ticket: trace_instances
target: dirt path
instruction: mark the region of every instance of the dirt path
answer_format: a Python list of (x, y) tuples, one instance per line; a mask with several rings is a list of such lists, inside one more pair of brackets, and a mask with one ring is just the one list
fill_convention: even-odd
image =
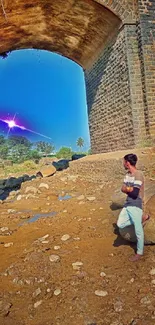
[[(89, 177), (83, 177), (86, 169), (85, 163), (81, 174), (77, 174), (77, 168), (73, 174), (73, 166), (67, 171), (45, 180), (34, 180), (31, 184), (25, 183), (22, 188), (21, 195), (25, 193), (26, 187), (30, 185), (38, 189), (41, 182), (48, 184), (49, 188), (44, 188), (32, 198), (23, 197), (18, 201), (1, 204), (0, 227), (8, 227), (0, 237), (0, 254), (1, 258), (0, 269), (0, 324), (5, 325), (118, 325), (155, 325), (155, 297), (154, 293), (155, 287), (155, 246), (145, 246), (145, 255), (138, 263), (132, 264), (128, 259), (134, 251), (134, 247), (126, 242), (113, 232), (116, 219), (110, 207), (112, 194), (120, 187), (121, 178), (116, 177), (115, 183), (110, 179), (102, 182), (96, 177), (94, 182), (94, 173)], [(155, 219), (155, 197), (153, 196), (149, 202), (149, 206)], [(31, 223), (31, 218), (39, 214), (45, 214), (36, 221)], [(52, 255), (56, 255), (58, 260), (52, 262)], [(55, 216), (45, 216), (51, 212), (55, 212)], [(5, 247), (6, 243), (11, 243), (9, 247)], [(67, 235), (65, 242), (62, 236)], [(70, 194), (71, 198), (65, 197)], [(58, 195), (62, 196), (60, 201)]]

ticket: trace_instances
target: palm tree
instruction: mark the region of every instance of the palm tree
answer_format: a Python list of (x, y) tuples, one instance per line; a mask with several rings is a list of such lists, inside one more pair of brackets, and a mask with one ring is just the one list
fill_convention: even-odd
[(84, 139), (81, 137), (80, 136), (77, 140), (76, 144), (79, 148), (80, 151), (80, 148), (84, 146)]

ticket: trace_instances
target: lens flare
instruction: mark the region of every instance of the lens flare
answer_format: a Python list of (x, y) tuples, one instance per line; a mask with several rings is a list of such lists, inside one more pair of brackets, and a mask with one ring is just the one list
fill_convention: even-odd
[(8, 132), (9, 135), (10, 129), (14, 128), (18, 128), (22, 130), (24, 130), (37, 135), (48, 139), (51, 140), (52, 140), (51, 138), (43, 134), (36, 132), (21, 125), (16, 124), (15, 117), (14, 115), (14, 118), (9, 120), (5, 119), (1, 119), (0, 117), (0, 121), (7, 124), (9, 129)]
[(16, 126), (16, 124), (14, 120), (10, 120), (9, 122), (8, 120), (8, 124), (9, 128), (12, 128)]

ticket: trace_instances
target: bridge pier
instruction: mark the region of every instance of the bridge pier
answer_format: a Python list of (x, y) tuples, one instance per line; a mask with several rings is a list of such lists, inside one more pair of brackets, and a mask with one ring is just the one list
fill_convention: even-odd
[(155, 9), (155, 1), (147, 1), (139, 0), (139, 6), (138, 21), (126, 23), (120, 28), (117, 36), (111, 40), (98, 59), (94, 62), (92, 66), (85, 70), (86, 88), (91, 142), (92, 152), (97, 153), (116, 150), (126, 149), (145, 145), (146, 141), (155, 137), (155, 25), (153, 22), (153, 17)]

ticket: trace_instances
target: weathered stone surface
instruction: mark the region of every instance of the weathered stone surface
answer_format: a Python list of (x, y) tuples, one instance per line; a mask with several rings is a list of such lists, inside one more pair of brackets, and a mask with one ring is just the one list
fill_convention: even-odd
[(38, 191), (36, 187), (32, 186), (27, 186), (25, 190), (25, 194), (30, 193), (36, 194)]
[(39, 186), (39, 188), (42, 188), (49, 189), (49, 185), (45, 183), (41, 183)]
[(95, 153), (132, 148), (138, 145), (145, 146), (150, 139), (154, 140), (155, 136), (155, 103), (153, 99), (155, 91), (155, 83), (154, 85), (155, 73), (154, 65), (155, 59), (155, 28), (154, 21), (155, 3), (153, 0), (148, 2), (144, 0), (137, 0), (139, 15), (138, 24), (127, 24), (122, 27), (115, 38), (111, 39), (108, 46), (103, 51), (101, 55), (97, 58), (92, 66), (85, 70), (87, 98), (89, 119), (92, 152)]
[[(77, 62), (81, 65), (85, 67), (93, 58), (103, 47), (107, 41), (109, 35), (114, 33), (119, 27), (121, 20), (111, 11), (92, 0), (89, 1), (81, 0), (74, 2), (70, 0), (66, 1), (60, 0), (50, 1), (48, 0), (44, 2), (36, 0), (29, 0), (27, 4), (22, 0), (18, 0), (16, 3), (8, 1), (5, 5), (6, 18), (4, 14), (0, 16), (0, 37), (1, 41), (0, 48), (0, 52), (23, 48), (33, 48), (44, 49), (57, 52)], [(127, 5), (123, 4), (124, 8), (123, 13), (127, 9)], [(134, 11), (130, 4), (130, 12)], [(107, 1), (102, 1), (103, 5)], [(116, 3), (117, 1), (112, 1)]]
[(42, 176), (43, 177), (47, 177), (52, 175), (56, 172), (56, 168), (52, 165), (51, 165), (49, 166), (48, 166), (41, 168), (39, 172)]
[(138, 0), (139, 8), (140, 21), (139, 28), (139, 43), (144, 45), (140, 49), (141, 60), (143, 63), (143, 68), (141, 72), (142, 74), (143, 92), (145, 108), (144, 115), (145, 113), (145, 122), (147, 133), (149, 137), (155, 138), (155, 102), (153, 98), (155, 93), (155, 86), (154, 82), (155, 78), (155, 26), (154, 22), (155, 6), (155, 0), (149, 0), (149, 2), (145, 0)]
[(151, 215), (151, 217), (150, 221), (147, 222), (144, 228), (145, 240), (145, 244), (155, 244), (155, 215)]

